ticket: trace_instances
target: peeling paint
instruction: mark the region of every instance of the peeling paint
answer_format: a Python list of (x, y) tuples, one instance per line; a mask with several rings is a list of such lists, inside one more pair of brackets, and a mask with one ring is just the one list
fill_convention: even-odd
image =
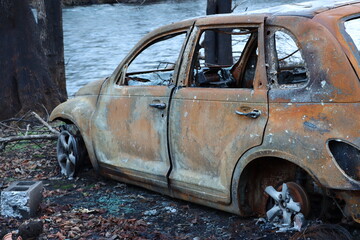
[[(102, 93), (95, 92), (91, 96), (78, 94), (75, 99), (60, 105), (52, 114), (52, 119), (59, 118), (71, 120), (80, 128), (92, 162), (99, 164), (99, 172), (104, 175), (169, 195), (246, 216), (250, 212), (265, 214), (267, 200), (262, 193), (266, 185), (277, 186), (290, 179), (296, 182), (298, 174), (304, 174), (301, 179), (308, 181), (305, 185), (315, 187), (304, 189), (315, 195), (317, 189), (326, 189), (326, 193), (333, 193), (344, 202), (344, 214), (360, 223), (358, 203), (360, 184), (350, 180), (340, 168), (326, 146), (330, 138), (343, 140), (356, 147), (360, 147), (359, 124), (355, 117), (360, 114), (360, 86), (357, 73), (359, 67), (339, 28), (341, 17), (359, 14), (360, 3), (332, 9), (320, 7), (305, 10), (296, 15), (279, 15), (271, 13), (255, 15), (222, 15), (183, 21), (166, 26), (148, 34), (121, 63), (111, 78), (95, 87)], [(257, 64), (253, 82), (249, 86), (236, 88), (196, 87), (190, 84), (194, 69), (193, 64), (199, 36), (205, 28), (232, 26), (240, 24), (255, 32), (253, 45), (256, 50)], [(177, 63), (169, 87), (151, 83), (157, 86), (147, 86), (136, 81), (126, 85), (120, 78), (123, 68), (147, 44), (169, 35), (187, 31), (187, 40), (182, 49), (181, 62)], [(300, 70), (300, 83), (281, 84), (274, 58), (272, 51), (274, 47), (271, 39), (277, 31), (286, 32), (296, 40), (296, 45), (304, 60)], [(246, 71), (245, 59), (239, 66), (239, 82)], [(255, 118), (250, 117), (253, 112), (259, 113)], [(293, 69), (286, 74), (293, 74), (297, 72)], [(82, 92), (88, 92), (85, 87)]]

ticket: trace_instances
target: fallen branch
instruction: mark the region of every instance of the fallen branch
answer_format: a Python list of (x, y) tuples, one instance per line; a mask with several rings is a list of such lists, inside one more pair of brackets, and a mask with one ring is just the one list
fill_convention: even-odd
[[(24, 135), (20, 135), (4, 137), (0, 137), (0, 152), (3, 151), (8, 143), (13, 142), (27, 140), (42, 140), (40, 139), (52, 140), (57, 139), (59, 135), (59, 131), (58, 131), (52, 127), (45, 121), (36, 113), (34, 112), (29, 113), (34, 117), (44, 126), (48, 129), (48, 133), (50, 130), (50, 134), (37, 134), (29, 135), (30, 125), (31, 124), (27, 124), (26, 130), (20, 130), (25, 132)], [(9, 126), (4, 126), (7, 127), (11, 127)]]
[(29, 140), (46, 139), (56, 139), (58, 138), (58, 134), (51, 135), (47, 135), (43, 134), (45, 135), (35, 135), (17, 136), (6, 137), (4, 138), (0, 138), (0, 143), (6, 143), (18, 141), (25, 140)]
[(35, 135), (17, 136), (6, 137), (4, 138), (0, 138), (0, 152), (2, 152), (5, 148), (8, 143), (17, 141), (28, 140), (37, 140), (42, 139), (53, 140), (58, 138), (58, 134), (51, 135), (47, 135), (43, 134), (45, 135)]
[(37, 113), (33, 112), (31, 114), (40, 121), (43, 125), (49, 129), (49, 131), (50, 131), (56, 134), (59, 134), (59, 132), (53, 128), (38, 115)]

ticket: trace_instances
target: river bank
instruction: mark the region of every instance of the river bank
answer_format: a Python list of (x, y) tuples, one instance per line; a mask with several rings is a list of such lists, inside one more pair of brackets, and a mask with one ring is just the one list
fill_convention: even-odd
[[(160, 0), (61, 0), (64, 7), (65, 6), (78, 6), (96, 4), (106, 4), (123, 3), (138, 4), (142, 4), (148, 2), (155, 2)], [(33, 7), (38, 0), (31, 0)]]

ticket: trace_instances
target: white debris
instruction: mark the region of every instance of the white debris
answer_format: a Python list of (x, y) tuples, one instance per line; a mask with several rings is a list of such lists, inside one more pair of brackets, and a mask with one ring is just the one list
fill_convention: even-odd
[(326, 81), (324, 80), (322, 81), (321, 82), (321, 87), (324, 88), (326, 84)]
[(306, 221), (304, 215), (301, 213), (299, 213), (294, 216), (294, 229), (298, 231), (302, 231), (300, 230), (306, 225)]
[(268, 221), (264, 218), (259, 218), (258, 220), (257, 218), (256, 225), (267, 223), (266, 222)]
[(154, 216), (158, 214), (157, 210), (155, 209), (151, 210), (148, 210), (143, 213), (143, 215), (148, 216)]
[(177, 212), (177, 209), (176, 209), (172, 207), (168, 207), (170, 206), (166, 207), (165, 206), (165, 210), (170, 213), (174, 213)]

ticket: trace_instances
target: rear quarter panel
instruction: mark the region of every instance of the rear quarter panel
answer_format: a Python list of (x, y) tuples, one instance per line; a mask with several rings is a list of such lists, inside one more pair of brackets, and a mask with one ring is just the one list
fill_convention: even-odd
[(316, 180), (325, 187), (337, 189), (360, 190), (360, 183), (347, 177), (337, 165), (327, 146), (328, 139), (341, 139), (360, 147), (360, 96), (360, 83), (350, 63), (338, 42), (326, 27), (310, 19), (301, 17), (278, 17), (268, 20), (268, 25), (283, 27), (295, 35), (303, 52), (303, 57), (307, 65), (310, 80), (306, 85), (299, 87), (272, 88), (269, 92), (269, 121), (266, 128), (262, 150), (270, 152), (274, 155), (290, 160), (303, 168)]

